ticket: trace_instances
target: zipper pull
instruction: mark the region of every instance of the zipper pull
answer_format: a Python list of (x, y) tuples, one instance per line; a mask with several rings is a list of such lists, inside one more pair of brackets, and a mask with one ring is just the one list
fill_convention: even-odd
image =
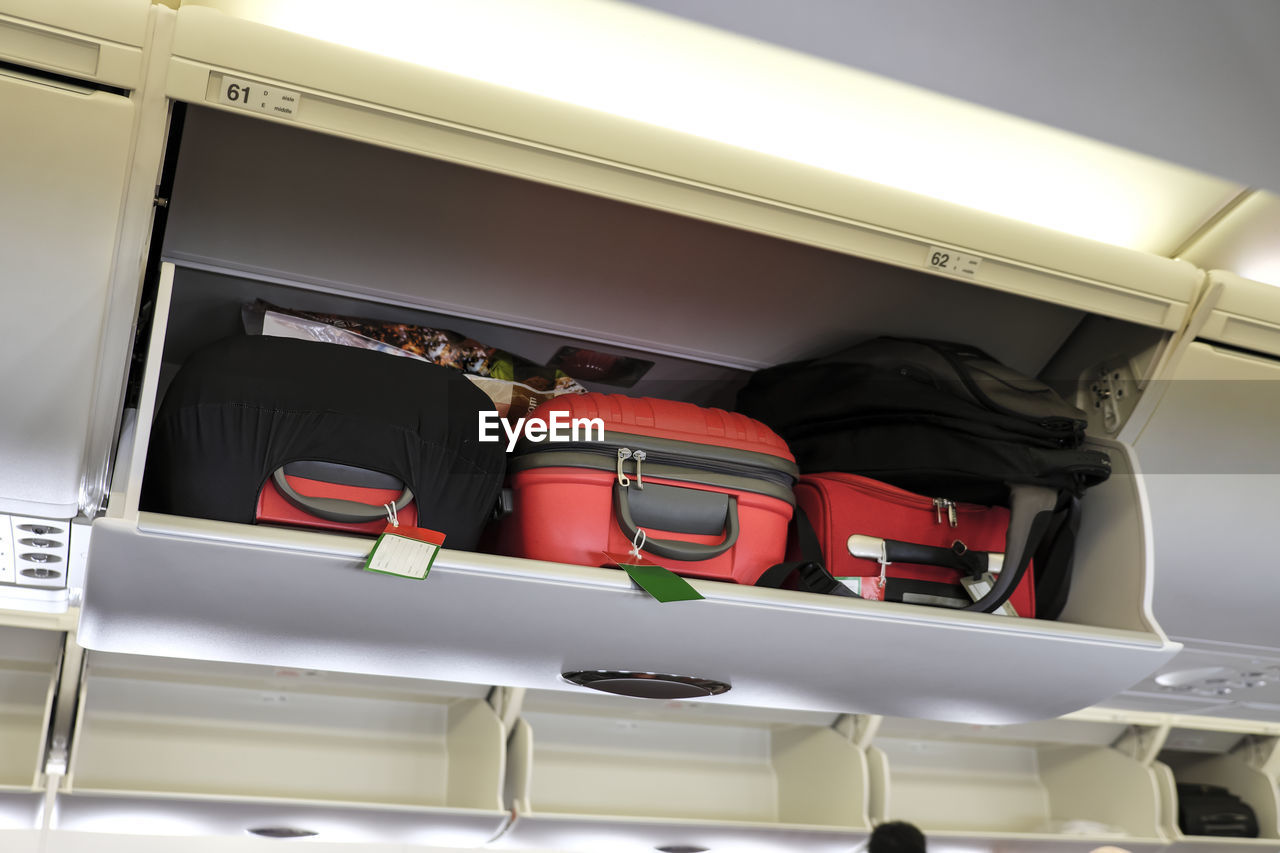
[(932, 502), (935, 509), (937, 523), (942, 523), (942, 510), (946, 508), (948, 525), (953, 528), (958, 526), (958, 517), (955, 502), (944, 498), (934, 498)]
[(632, 454), (630, 450), (626, 448), (619, 448), (617, 452), (617, 482), (624, 487), (630, 486), (630, 480), (626, 475), (623, 469), (623, 465), (624, 461), (630, 458)]
[(638, 489), (643, 489), (641, 466), (643, 462), (647, 457), (646, 451), (640, 450), (636, 450), (631, 456), (636, 461), (635, 476), (635, 482)]

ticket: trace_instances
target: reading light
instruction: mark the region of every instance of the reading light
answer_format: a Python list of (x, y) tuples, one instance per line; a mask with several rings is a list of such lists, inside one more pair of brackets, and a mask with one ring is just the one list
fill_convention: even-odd
[(366, 0), (357, 10), (346, 0), (195, 0), (234, 15), (293, 32), (772, 155), (1108, 243), (1167, 255), (1242, 188), (1231, 183), (1110, 145), (885, 78), (641, 8), (597, 0)]

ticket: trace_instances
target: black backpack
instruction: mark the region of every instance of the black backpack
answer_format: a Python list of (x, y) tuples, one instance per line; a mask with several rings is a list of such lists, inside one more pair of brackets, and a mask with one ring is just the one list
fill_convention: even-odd
[(1178, 824), (1181, 831), (1187, 836), (1258, 837), (1258, 824), (1255, 812), (1251, 807), (1225, 788), (1213, 785), (1178, 783), (1176, 787), (1178, 798)]
[(1005, 601), (1035, 557), (1038, 617), (1055, 619), (1065, 605), (1082, 492), (1110, 476), (1110, 459), (1104, 452), (1083, 448), (1086, 415), (1038, 380), (1014, 371), (973, 346), (930, 340), (877, 338), (822, 358), (777, 366), (756, 373), (738, 396), (738, 410), (767, 424), (787, 440), (802, 473), (841, 471), (870, 477), (908, 490), (964, 502), (1011, 507), (1004, 570), (995, 586), (968, 609), (991, 612)]

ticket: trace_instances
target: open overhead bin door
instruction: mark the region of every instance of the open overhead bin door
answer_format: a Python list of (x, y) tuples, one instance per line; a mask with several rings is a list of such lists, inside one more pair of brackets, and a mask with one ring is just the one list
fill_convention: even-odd
[(1163, 626), (1189, 648), (1158, 681), (1144, 683), (1142, 691), (1163, 696), (1167, 702), (1236, 707), (1230, 713), (1249, 716), (1251, 703), (1263, 704), (1251, 713), (1273, 719), (1276, 712), (1270, 674), (1257, 675), (1280, 658), (1280, 645), (1275, 628), (1276, 578), (1269, 555), (1273, 550), (1273, 509), (1280, 492), (1280, 289), (1223, 272), (1210, 273), (1210, 302), (1196, 337), (1163, 377), (1149, 390), (1158, 400), (1148, 417), (1133, 427), (1133, 443), (1144, 471), (1152, 513), (1152, 526), (1158, 545), (1155, 555), (1155, 607)]

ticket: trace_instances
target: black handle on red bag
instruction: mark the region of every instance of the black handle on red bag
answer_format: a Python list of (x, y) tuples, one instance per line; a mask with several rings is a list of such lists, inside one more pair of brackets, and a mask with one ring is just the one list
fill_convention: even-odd
[[(665, 558), (682, 561), (698, 561), (710, 559), (726, 552), (735, 545), (739, 535), (738, 509), (736, 496), (728, 495), (723, 528), (725, 536), (720, 543), (706, 544), (675, 540), (664, 540), (646, 536), (641, 549)], [(615, 482), (614, 487), (614, 501), (617, 521), (620, 529), (634, 542), (640, 530), (634, 520), (629, 502), (627, 487)]]
[(1003, 554), (996, 552), (983, 552), (970, 550), (958, 539), (950, 548), (926, 545), (853, 533), (846, 541), (846, 546), (853, 557), (878, 561), (883, 560), (887, 563), (904, 563), (949, 568), (977, 578), (987, 571), (999, 572), (1003, 564)]
[[(272, 481), (279, 492), (291, 505), (319, 518), (340, 523), (363, 523), (387, 518), (388, 513), (385, 505), (374, 505), (341, 499), (310, 496), (300, 494), (290, 485), (285, 476), (285, 467), (281, 466), (272, 473)], [(404, 509), (414, 498), (412, 491), (406, 486), (394, 503), (394, 508), (398, 511)]]

